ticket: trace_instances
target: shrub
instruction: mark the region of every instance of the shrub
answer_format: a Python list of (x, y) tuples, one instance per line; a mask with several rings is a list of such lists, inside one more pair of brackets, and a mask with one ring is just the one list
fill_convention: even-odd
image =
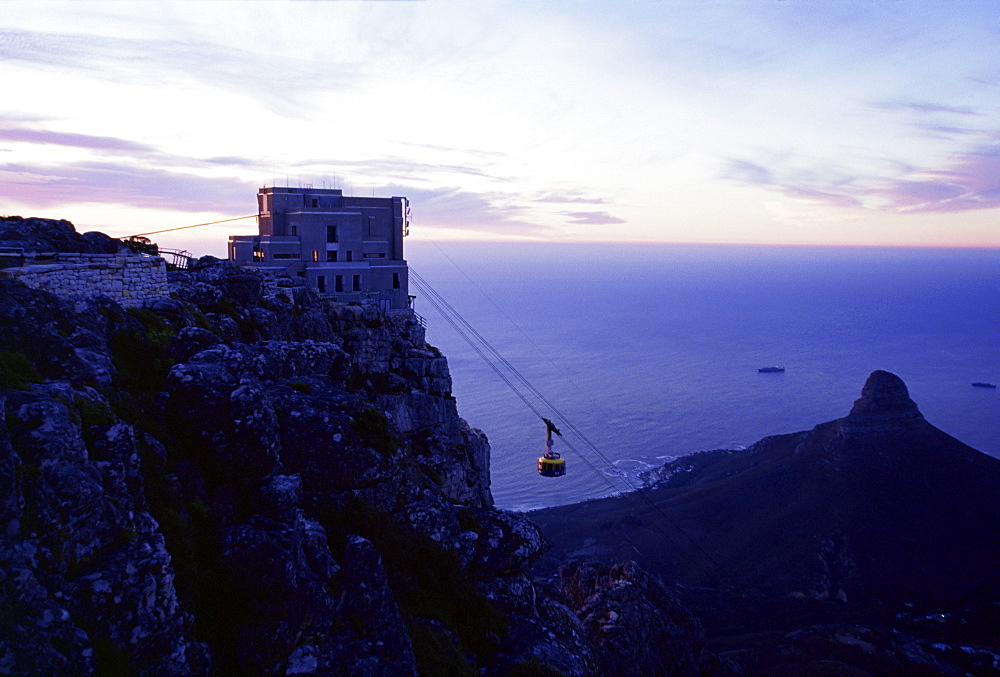
[(353, 414), (352, 429), (364, 445), (368, 446), (385, 456), (391, 456), (398, 446), (398, 442), (389, 427), (389, 423), (384, 413), (374, 407), (364, 407)]
[[(362, 499), (355, 497), (341, 510), (331, 510), (323, 517), (332, 548), (342, 550), (349, 534), (358, 534), (370, 540), (381, 555), (393, 591), (408, 624), (417, 657), (419, 674), (463, 674), (449, 672), (436, 672), (434, 666), (439, 659), (451, 663), (453, 657), (447, 643), (453, 644), (447, 634), (429, 628), (417, 619), (429, 619), (439, 623), (458, 638), (463, 653), (474, 653), (482, 664), (495, 657), (499, 638), (507, 634), (508, 618), (475, 588), (475, 578), (463, 568), (458, 554), (441, 546), (426, 535), (412, 533), (402, 527), (390, 513), (376, 508)], [(443, 651), (445, 655), (436, 657), (434, 651)], [(422, 666), (421, 661), (430, 661)]]
[(408, 630), (420, 675), (446, 675), (458, 677), (474, 677), (477, 673), (464, 654), (461, 646), (449, 633), (420, 622), (409, 623)]
[(508, 677), (563, 677), (563, 673), (545, 664), (536, 656), (532, 656), (531, 658), (517, 662), (512, 667), (508, 674)]
[(308, 383), (303, 381), (293, 381), (286, 383), (289, 387), (304, 394), (311, 394), (312, 390), (312, 386)]
[(81, 425), (86, 429), (92, 426), (110, 426), (114, 424), (116, 420), (114, 415), (110, 409), (103, 403), (99, 401), (95, 401), (79, 394), (75, 394), (73, 399), (75, 407), (79, 412)]
[(162, 390), (165, 383), (167, 373), (174, 362), (167, 349), (175, 333), (173, 327), (149, 310), (134, 308), (128, 312), (143, 324), (143, 331), (132, 327), (123, 328), (113, 334), (110, 343), (111, 354), (117, 371), (116, 385), (124, 390), (142, 392), (150, 392)]
[(132, 236), (120, 239), (120, 241), (127, 248), (136, 253), (151, 255), (155, 256), (159, 254), (158, 245), (147, 238), (142, 236)]
[(29, 389), (31, 383), (37, 383), (43, 380), (42, 376), (27, 357), (22, 352), (2, 351), (0, 355), (0, 389), (16, 389), (25, 390)]
[(141, 322), (146, 331), (146, 337), (150, 344), (158, 348), (167, 348), (176, 332), (171, 325), (150, 310), (143, 308), (131, 307), (127, 312)]

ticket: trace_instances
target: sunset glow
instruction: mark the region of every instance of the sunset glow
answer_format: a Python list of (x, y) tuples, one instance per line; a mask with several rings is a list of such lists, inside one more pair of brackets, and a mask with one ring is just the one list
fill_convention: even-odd
[[(429, 2), (4, 2), (0, 21), (0, 214), (70, 219), (80, 228), (120, 236), (252, 214), (260, 185), (340, 186), (347, 194), (410, 197), (416, 238), (455, 239), (999, 247), (1000, 176), (1000, 13), (995, 2), (600, 2)], [(224, 254), (226, 235), (255, 230), (252, 220), (164, 234), (159, 243), (202, 253)]]

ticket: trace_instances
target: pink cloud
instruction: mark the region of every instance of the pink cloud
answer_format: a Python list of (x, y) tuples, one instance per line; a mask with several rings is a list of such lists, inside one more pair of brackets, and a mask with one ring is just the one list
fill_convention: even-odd
[(156, 152), (153, 147), (117, 138), (70, 133), (64, 133), (42, 130), (19, 128), (0, 129), (0, 141), (17, 142), (39, 144), (56, 145), (104, 151), (134, 153), (149, 153)]
[(1000, 143), (955, 157), (944, 169), (923, 173), (919, 180), (910, 179), (898, 181), (871, 193), (888, 199), (891, 207), (907, 212), (954, 212), (978, 209), (1000, 208)]
[[(862, 208), (865, 198), (878, 197), (884, 202), (876, 209), (906, 212), (957, 212), (978, 209), (1000, 208), (1000, 142), (956, 155), (940, 169), (925, 169), (901, 166), (903, 173), (901, 177), (887, 180), (874, 176), (854, 175), (839, 171), (816, 171), (780, 165), (774, 166), (733, 158), (727, 160), (723, 177), (748, 185), (763, 186), (788, 196), (842, 208)], [(863, 187), (882, 184), (878, 188)]]
[(612, 225), (626, 223), (623, 219), (614, 216), (606, 212), (575, 211), (564, 211), (560, 213), (569, 218), (571, 223), (575, 224), (592, 225)]
[(769, 187), (790, 197), (824, 203), (837, 207), (861, 207), (861, 201), (843, 188), (849, 186), (856, 177), (844, 177), (843, 172), (820, 172), (784, 167), (771, 168), (758, 163), (733, 158), (728, 160), (723, 177), (744, 184)]
[(87, 202), (182, 211), (220, 211), (253, 212), (256, 208), (254, 197), (257, 188), (240, 180), (212, 178), (123, 164), (87, 162), (50, 166), (18, 164), (0, 165), (5, 197), (29, 206), (44, 209), (77, 203)]

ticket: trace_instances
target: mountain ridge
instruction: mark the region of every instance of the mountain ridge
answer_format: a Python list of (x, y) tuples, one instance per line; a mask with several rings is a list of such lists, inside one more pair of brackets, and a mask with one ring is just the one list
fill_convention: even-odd
[[(724, 567), (740, 571), (739, 577), (746, 585), (762, 585), (771, 593), (823, 596), (868, 595), (874, 590), (897, 601), (946, 601), (973, 581), (1000, 568), (1000, 547), (986, 537), (1000, 527), (1000, 502), (994, 489), (1000, 481), (1000, 461), (967, 446), (927, 422), (909, 397), (902, 380), (886, 371), (871, 374), (859, 399), (845, 418), (818, 425), (813, 430), (767, 437), (745, 449), (703, 452), (669, 462), (649, 475), (650, 485), (637, 509), (652, 519), (659, 508), (672, 510), (670, 517), (684, 525)], [(797, 566), (766, 564), (766, 552), (755, 552), (754, 544), (768, 538), (775, 542), (791, 534), (812, 539), (796, 557)], [(627, 514), (637, 502), (612, 498), (528, 513), (545, 527), (552, 517), (578, 510)], [(901, 567), (889, 567), (895, 553), (881, 547), (890, 536), (920, 558), (921, 566), (904, 576)], [(852, 583), (846, 587), (822, 579), (837, 574), (816, 570), (825, 560), (827, 569), (839, 558), (856, 572), (841, 571)], [(567, 550), (570, 538), (563, 529), (549, 534), (556, 545), (548, 560)], [(682, 563), (673, 570), (679, 579), (692, 574), (691, 585), (703, 585), (710, 581)], [(723, 541), (716, 531), (731, 530), (731, 551), (712, 547)], [(947, 543), (950, 554), (941, 559), (931, 554)], [(783, 566), (802, 575), (779, 576), (775, 571)], [(844, 539), (858, 542), (846, 552)], [(791, 552), (797, 547), (790, 543), (781, 552)], [(692, 516), (700, 512), (702, 525)]]
[[(554, 545), (538, 562), (534, 571), (542, 576), (579, 558), (607, 561), (634, 559), (645, 569), (676, 585), (684, 605), (705, 623), (715, 650), (738, 645), (750, 674), (763, 665), (774, 668), (789, 652), (819, 660), (824, 652), (837, 655), (837, 633), (823, 635), (806, 629), (841, 624), (841, 630), (896, 658), (883, 665), (863, 656), (848, 664), (875, 673), (935, 668), (925, 674), (962, 674), (931, 655), (911, 664), (896, 640), (904, 630), (924, 633), (925, 647), (946, 646), (958, 636), (985, 643), (974, 674), (995, 674), (999, 647), (991, 633), (1000, 614), (1000, 461), (963, 444), (926, 421), (897, 375), (875, 371), (847, 416), (804, 431), (767, 437), (744, 449), (701, 452), (671, 461), (649, 474), (649, 486), (638, 492), (528, 513)], [(942, 624), (928, 629), (927, 617)]]

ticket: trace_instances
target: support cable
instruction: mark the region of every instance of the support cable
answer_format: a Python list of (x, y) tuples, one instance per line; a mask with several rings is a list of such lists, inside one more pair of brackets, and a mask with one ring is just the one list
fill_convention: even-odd
[(125, 236), (122, 237), (126, 238), (135, 237), (140, 237), (191, 228), (206, 226), (252, 218), (257, 218), (257, 214), (210, 222), (178, 227), (155, 231), (148, 232)]
[[(428, 301), (536, 416), (544, 420), (541, 411), (514, 384), (510, 376), (552, 412), (554, 417), (569, 430), (575, 433), (596, 456), (612, 469), (629, 489), (624, 495), (643, 501), (688, 541), (696, 551), (717, 570), (736, 588), (746, 594), (735, 578), (657, 504), (644, 492), (630, 481), (627, 475), (620, 474), (613, 461), (605, 454), (550, 401), (536, 388), (483, 336), (421, 276), (410, 266), (409, 274), (419, 290), (427, 296)], [(606, 473), (600, 471), (591, 460), (572, 445), (569, 440), (563, 438), (564, 443), (581, 460), (609, 485), (615, 494), (622, 493)], [(677, 545), (670, 536), (660, 530), (663, 536)], [(508, 370), (511, 376), (503, 372), (497, 362)]]
[[(426, 299), (480, 357), (532, 412), (541, 419), (544, 419), (543, 413), (535, 405), (514, 383), (508, 375), (497, 365), (496, 360), (508, 368), (516, 378), (538, 397), (540, 393), (470, 324), (462, 316), (416, 272), (410, 267), (410, 278), (420, 292), (426, 295)], [(607, 474), (602, 472), (591, 460), (574, 447), (569, 440), (563, 438), (564, 444), (616, 493), (620, 493), (620, 488), (611, 481)], [(475, 340), (480, 341), (493, 358), (489, 357)], [(566, 420), (561, 415), (559, 420)]]

